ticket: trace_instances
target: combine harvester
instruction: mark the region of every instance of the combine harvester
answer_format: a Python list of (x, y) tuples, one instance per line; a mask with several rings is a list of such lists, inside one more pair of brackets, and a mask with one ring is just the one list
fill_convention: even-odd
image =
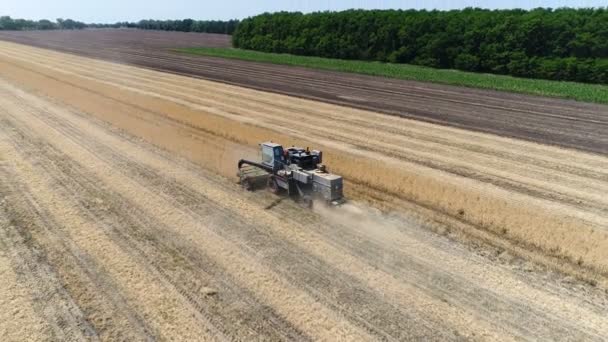
[(326, 167), (322, 163), (322, 151), (293, 147), (285, 149), (280, 145), (272, 142), (261, 143), (261, 162), (255, 162), (241, 159), (238, 163), (238, 175), (240, 183), (245, 190), (252, 191), (259, 188), (266, 187), (274, 194), (284, 194), (293, 198), (298, 202), (307, 207), (311, 207), (314, 200), (321, 201), (331, 205), (337, 205), (344, 202), (343, 193), (343, 181), (342, 177), (334, 174), (328, 173)]

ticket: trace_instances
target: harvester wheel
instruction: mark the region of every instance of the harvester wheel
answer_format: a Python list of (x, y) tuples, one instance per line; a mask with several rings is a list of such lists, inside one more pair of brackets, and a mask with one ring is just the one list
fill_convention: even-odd
[(278, 184), (274, 176), (272, 175), (268, 177), (268, 183), (267, 183), (269, 191), (274, 194), (279, 194), (281, 191), (281, 189)]
[(309, 209), (313, 207), (313, 201), (312, 197), (308, 196), (303, 196), (305, 197), (301, 197), (298, 202), (302, 207), (307, 208)]
[(249, 179), (245, 178), (243, 179), (242, 179), (240, 183), (244, 190), (245, 189), (247, 191), (253, 191), (253, 186)]

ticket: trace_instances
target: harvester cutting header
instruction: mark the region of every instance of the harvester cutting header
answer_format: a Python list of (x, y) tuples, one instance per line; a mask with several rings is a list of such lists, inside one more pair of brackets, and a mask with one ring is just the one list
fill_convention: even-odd
[(251, 191), (259, 188), (266, 187), (275, 194), (283, 193), (310, 207), (314, 200), (321, 200), (329, 204), (337, 205), (343, 202), (343, 181), (342, 177), (328, 172), (323, 162), (323, 155), (322, 151), (293, 147), (285, 149), (280, 145), (272, 142), (261, 143), (261, 162), (255, 162), (242, 159), (238, 162), (238, 177), (243, 188)]

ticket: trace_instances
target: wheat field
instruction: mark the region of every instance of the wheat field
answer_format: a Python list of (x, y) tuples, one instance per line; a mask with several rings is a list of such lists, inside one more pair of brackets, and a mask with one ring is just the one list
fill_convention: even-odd
[[(608, 189), (608, 159), (602, 156), (404, 119), (375, 113), (236, 87), (207, 81), (99, 61), (3, 42), (0, 58), (8, 64), (1, 74), (19, 81), (50, 96), (68, 100), (73, 106), (157, 145), (186, 157), (227, 177), (233, 177), (237, 158), (255, 155), (258, 142), (268, 140), (323, 149), (326, 162), (332, 171), (344, 176), (352, 190), (346, 189), (351, 199), (366, 200), (381, 207), (393, 198), (453, 219), (464, 224), (462, 230), (474, 235), (481, 230), (497, 241), (506, 241), (515, 247), (546, 256), (549, 264), (584, 270), (599, 280), (608, 272), (608, 198), (604, 195)], [(169, 123), (180, 130), (204, 132), (206, 141), (165, 130), (158, 122)], [(374, 194), (379, 192), (385, 196), (381, 202)], [(109, 99), (113, 106), (99, 105)]]

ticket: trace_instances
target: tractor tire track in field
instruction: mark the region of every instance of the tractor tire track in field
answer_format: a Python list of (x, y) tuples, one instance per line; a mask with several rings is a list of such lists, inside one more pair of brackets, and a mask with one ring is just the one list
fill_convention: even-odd
[[(11, 184), (2, 184), (2, 192), (10, 195), (3, 215), (10, 218), (11, 226), (17, 231), (8, 233), (19, 234), (10, 242), (14, 247), (27, 242), (17, 260), (28, 261), (25, 252), (36, 253), (37, 257), (30, 263), (39, 267), (47, 267), (51, 270), (47, 276), (37, 275), (37, 281), (49, 284), (54, 284), (50, 277), (58, 278), (53, 282), (60, 282), (52, 293), (64, 294), (59, 298), (50, 298), (42, 299), (47, 308), (41, 306), (40, 311), (45, 312), (46, 321), (51, 322), (62, 317), (57, 312), (51, 311), (48, 307), (72, 305), (71, 311), (77, 312), (81, 311), (79, 320), (74, 325), (84, 330), (88, 339), (113, 339), (128, 338), (132, 340), (152, 340), (149, 328), (135, 312), (124, 303), (125, 299), (116, 292), (111, 280), (106, 277), (92, 258), (73, 244), (64, 232), (60, 230), (49, 213), (45, 212), (33, 198), (26, 185), (18, 183), (16, 174), (4, 171), (4, 176), (12, 180)], [(79, 340), (77, 336), (66, 336), (68, 320), (62, 318), (62, 323), (54, 327), (55, 334), (49, 335), (54, 339), (62, 339)], [(34, 297), (44, 292), (34, 286)], [(26, 273), (38, 274), (30, 270)], [(2, 124), (8, 124), (3, 119)]]
[[(8, 221), (0, 233), (0, 238), (3, 246), (8, 249), (18, 281), (33, 292), (32, 308), (37, 316), (42, 317), (45, 323), (45, 339), (50, 340), (82, 339), (89, 338), (94, 340), (97, 336), (95, 332), (84, 317), (80, 309), (65, 290), (48, 263), (46, 256), (39, 251), (33, 243), (29, 225), (21, 217), (27, 217), (27, 211), (14, 212), (4, 203), (0, 216), (8, 217)], [(4, 201), (14, 201), (13, 197), (26, 195), (21, 192), (17, 194), (7, 187), (6, 180), (14, 179), (3, 167), (0, 172), (3, 181), (0, 190), (6, 196)]]

